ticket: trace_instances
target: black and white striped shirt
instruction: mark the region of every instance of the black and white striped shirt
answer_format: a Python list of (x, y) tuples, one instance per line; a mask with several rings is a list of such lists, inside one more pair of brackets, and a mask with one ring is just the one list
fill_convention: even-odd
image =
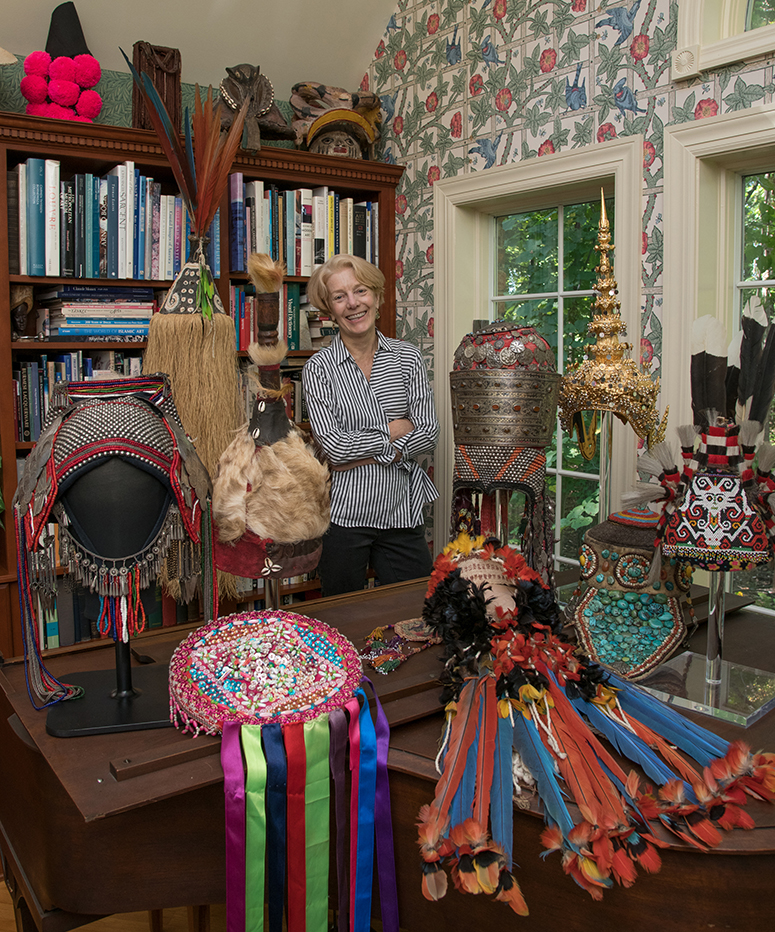
[[(423, 522), (423, 506), (437, 497), (436, 489), (427, 474), (412, 457), (435, 449), (439, 432), (432, 391), (419, 349), (408, 343), (388, 338), (378, 332), (378, 347), (374, 357), (370, 379), (366, 379), (339, 336), (335, 336), (331, 344), (311, 357), (302, 369), (303, 387), (313, 431), (333, 467), (363, 458), (373, 458), (378, 462), (332, 473), (331, 519), (334, 524), (352, 527), (400, 528), (417, 526)], [(391, 444), (388, 421), (406, 417), (416, 426), (413, 431)], [(394, 463), (396, 450), (402, 451), (401, 459)]]

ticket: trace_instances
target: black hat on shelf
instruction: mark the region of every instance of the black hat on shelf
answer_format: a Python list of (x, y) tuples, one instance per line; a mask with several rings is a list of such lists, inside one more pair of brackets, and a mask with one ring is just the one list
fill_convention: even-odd
[(52, 59), (60, 56), (73, 57), (80, 54), (91, 54), (86, 42), (77, 12), (73, 2), (65, 2), (56, 7), (52, 12), (50, 26), (45, 51), (51, 55)]

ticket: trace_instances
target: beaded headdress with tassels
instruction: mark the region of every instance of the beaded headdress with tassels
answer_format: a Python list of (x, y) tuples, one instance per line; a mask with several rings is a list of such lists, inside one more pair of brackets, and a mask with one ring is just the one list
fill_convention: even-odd
[(445, 642), (442, 701), (446, 707), (446, 724), (437, 763), (440, 773), (433, 802), (420, 810), (418, 840), (423, 861), (423, 894), (436, 901), (447, 893), (447, 866), (460, 892), (493, 894), (522, 916), (528, 909), (511, 870), (520, 839), (513, 836), (512, 795), (538, 795), (546, 824), (541, 840), (548, 852), (561, 853), (563, 870), (596, 900), (615, 884), (631, 887), (639, 869), (654, 873), (662, 866), (658, 848), (668, 847), (656, 824), (698, 849), (707, 850), (721, 843), (721, 830), (753, 827), (753, 820), (742, 807), (747, 795), (775, 803), (775, 753), (753, 753), (739, 741), (731, 744), (689, 721), (654, 697), (584, 658), (564, 635), (554, 594), (518, 553), (496, 541), (461, 536), (436, 559), (425, 603), (423, 619)]
[(263, 928), (266, 900), (269, 932), (328, 932), (328, 913), (330, 824), (335, 826), (339, 932), (369, 932), (375, 852), (384, 931), (399, 932), (387, 765), (390, 726), (375, 693), (373, 717), (364, 689), (360, 659), (353, 645), (336, 630), (316, 620), (283, 611), (266, 610), (226, 616), (193, 632), (176, 650), (170, 662), (170, 692), (174, 722), (191, 732), (221, 733), (226, 816), (227, 932)]
[[(94, 382), (57, 383), (39, 440), (28, 457), (13, 503), (18, 555), (18, 576), (29, 690), (37, 709), (76, 695), (78, 690), (60, 683), (47, 672), (40, 657), (39, 616), (50, 610), (56, 599), (56, 546), (49, 524), (58, 523), (59, 559), (73, 581), (99, 596), (102, 607), (98, 624), (101, 634), (124, 642), (144, 628), (145, 618), (140, 592), (152, 584), (166, 563), (188, 600), (200, 589), (206, 619), (217, 615), (217, 591), (214, 581), (209, 478), (181, 424), (164, 374)], [(109, 520), (106, 501), (89, 500), (93, 485), (80, 495), (78, 485), (98, 468), (119, 460), (149, 479), (155, 495), (137, 549), (128, 554), (120, 547), (121, 521), (130, 521), (131, 515), (116, 516), (116, 531), (107, 548), (94, 543), (92, 527)]]

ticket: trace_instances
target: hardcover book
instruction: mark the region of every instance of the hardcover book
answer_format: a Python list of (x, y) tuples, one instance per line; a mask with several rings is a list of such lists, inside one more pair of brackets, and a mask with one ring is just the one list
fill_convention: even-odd
[(46, 266), (45, 257), (45, 160), (38, 158), (28, 158), (27, 163), (26, 181), (27, 185), (27, 238), (28, 274), (32, 276), (44, 276)]
[(120, 261), (119, 181), (115, 174), (108, 174), (107, 179), (107, 277), (114, 279), (119, 277)]
[(85, 278), (85, 250), (86, 246), (85, 231), (85, 215), (86, 209), (85, 174), (76, 174), (74, 178), (75, 192), (74, 210), (75, 214), (74, 233), (74, 275), (78, 278)]
[(74, 277), (74, 253), (75, 219), (74, 209), (75, 195), (75, 188), (73, 179), (60, 181), (60, 239), (61, 261), (61, 277)]
[(20, 274), (19, 235), (19, 209), (18, 176), (16, 170), (7, 170), (7, 213), (9, 256), (9, 275)]
[(45, 203), (45, 253), (46, 275), (59, 277), (60, 271), (60, 164), (58, 160), (46, 159), (44, 166)]

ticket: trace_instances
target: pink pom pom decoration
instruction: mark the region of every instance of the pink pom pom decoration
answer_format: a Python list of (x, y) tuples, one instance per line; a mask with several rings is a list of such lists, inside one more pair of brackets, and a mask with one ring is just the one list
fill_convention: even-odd
[(97, 117), (100, 112), (102, 104), (102, 99), (99, 93), (93, 90), (84, 90), (81, 94), (76, 105), (76, 112), (82, 117), (89, 121), (91, 121)]
[(51, 80), (56, 80), (72, 82), (75, 81), (76, 67), (73, 59), (66, 56), (60, 56), (52, 61), (49, 70), (49, 76)]
[(48, 96), (53, 103), (68, 107), (73, 107), (78, 100), (81, 93), (79, 86), (73, 81), (51, 79), (48, 84)]
[(47, 109), (50, 104), (44, 103), (28, 103), (25, 109), (26, 114), (37, 117), (47, 116)]
[(75, 66), (75, 73), (74, 80), (83, 88), (92, 88), (98, 83), (101, 77), (101, 68), (98, 61), (92, 56), (88, 54), (79, 54), (73, 59)]
[(24, 70), (26, 75), (36, 75), (44, 78), (48, 76), (49, 69), (51, 62), (51, 57), (46, 51), (34, 51), (24, 59)]
[(47, 97), (48, 87), (47, 81), (42, 76), (31, 74), (33, 75), (27, 75), (20, 81), (20, 90), (25, 99), (32, 104), (41, 104), (45, 102)]
[(73, 109), (54, 103), (48, 103), (50, 104), (44, 105), (45, 109), (43, 116), (54, 119), (65, 120), (72, 120), (75, 115)]

